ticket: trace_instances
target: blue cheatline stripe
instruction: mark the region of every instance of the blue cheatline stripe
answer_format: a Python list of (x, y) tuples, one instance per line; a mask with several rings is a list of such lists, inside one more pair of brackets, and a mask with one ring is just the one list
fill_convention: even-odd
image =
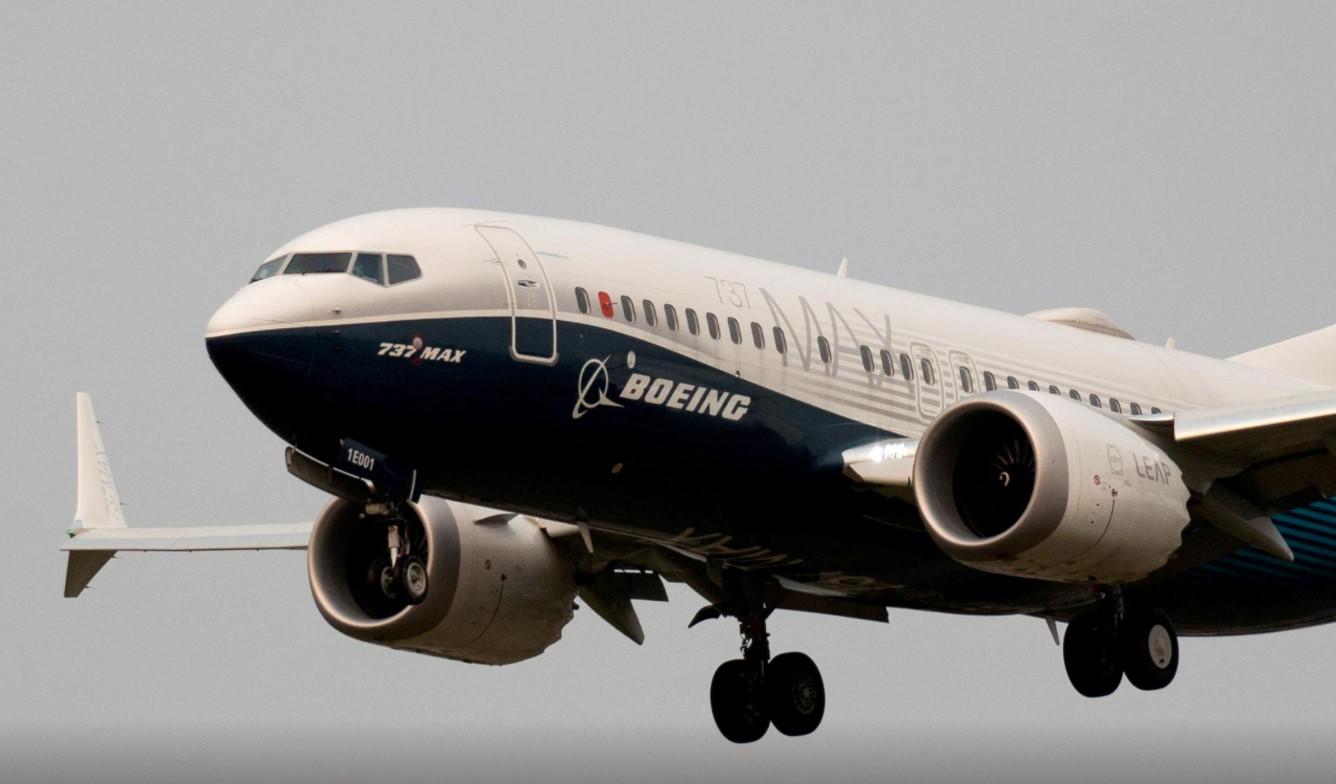
[(1301, 530), (1279, 528), (1281, 534), (1297, 558), (1303, 553), (1304, 558), (1310, 558), (1314, 561), (1322, 561), (1328, 564), (1336, 564), (1336, 550), (1326, 545), (1315, 545)]
[(1319, 566), (1303, 564), (1297, 561), (1292, 563), (1275, 559), (1274, 557), (1253, 549), (1249, 548), (1231, 553), (1231, 557), (1243, 558), (1251, 562), (1288, 572), (1295, 571), (1318, 578), (1324, 578), (1332, 576), (1332, 572), (1324, 569)]
[[(1248, 550), (1240, 550), (1215, 562), (1221, 564), (1244, 570), (1268, 574), (1280, 578), (1293, 581), (1309, 581), (1310, 576), (1293, 567), (1287, 568), (1279, 566), (1272, 558), (1269, 563), (1244, 556), (1251, 555)], [(1270, 559), (1270, 556), (1262, 555), (1263, 558)]]
[(1272, 518), (1274, 522), (1295, 527), (1309, 532), (1313, 537), (1336, 544), (1336, 539), (1333, 535), (1333, 530), (1323, 525), (1294, 515), (1289, 513), (1279, 514)]
[(1252, 582), (1274, 582), (1278, 579), (1283, 582), (1294, 582), (1290, 575), (1274, 575), (1267, 573), (1239, 567), (1233, 564), (1216, 561), (1197, 567), (1214, 573), (1218, 577), (1226, 578), (1231, 581), (1236, 581), (1242, 580)]
[(1311, 505), (1299, 507), (1287, 511), (1293, 513), (1303, 513), (1327, 523), (1336, 529), (1336, 515), (1325, 509)]
[(1311, 508), (1324, 511), (1329, 513), (1336, 514), (1336, 499), (1326, 499), (1328, 500), (1318, 501), (1308, 506)]
[(1193, 568), (1188, 574), (1203, 576), (1213, 578), (1219, 578), (1223, 577), (1231, 580), (1246, 579), (1262, 579), (1251, 575), (1240, 573), (1218, 563), (1205, 563)]
[(1336, 519), (1325, 513), (1306, 508), (1299, 508), (1286, 512), (1287, 516), (1314, 522), (1323, 530), (1330, 534), (1336, 534)]

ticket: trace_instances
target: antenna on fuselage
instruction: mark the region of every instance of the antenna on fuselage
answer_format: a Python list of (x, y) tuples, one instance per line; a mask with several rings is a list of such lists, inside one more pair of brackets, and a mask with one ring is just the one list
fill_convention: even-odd
[(847, 257), (843, 257), (836, 272), (836, 277), (842, 279), (847, 277), (848, 269), (848, 261)]

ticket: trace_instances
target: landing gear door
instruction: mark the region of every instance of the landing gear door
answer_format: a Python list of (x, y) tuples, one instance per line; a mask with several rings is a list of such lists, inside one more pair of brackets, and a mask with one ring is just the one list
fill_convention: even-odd
[(507, 293), (511, 314), (511, 329), (510, 352), (514, 360), (554, 365), (557, 359), (555, 298), (545, 271), (538, 257), (523, 238), (513, 230), (501, 227), (480, 225), (476, 228), (495, 253)]

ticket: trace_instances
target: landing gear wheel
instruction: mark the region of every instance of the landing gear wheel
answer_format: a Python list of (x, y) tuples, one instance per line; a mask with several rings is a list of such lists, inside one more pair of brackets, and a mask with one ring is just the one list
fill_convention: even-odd
[(772, 659), (766, 669), (764, 687), (770, 720), (778, 731), (789, 736), (800, 736), (812, 733), (819, 725), (824, 714), (825, 704), (824, 684), (818, 668), (810, 658), (803, 653), (792, 652), (779, 655)]
[(428, 579), (426, 565), (421, 557), (414, 555), (410, 555), (400, 558), (397, 566), (395, 583), (398, 592), (408, 604), (413, 605), (420, 604), (426, 597), (428, 589)]
[(760, 675), (752, 665), (741, 659), (726, 661), (716, 670), (711, 685), (710, 695), (712, 712), (717, 726), (726, 739), (738, 744), (754, 742), (764, 736), (771, 724), (765, 708), (764, 698)]
[(370, 564), (368, 568), (366, 580), (368, 587), (378, 591), (380, 595), (389, 600), (397, 600), (398, 594), (394, 569), (390, 566), (387, 558), (380, 558)]
[(1172, 682), (1178, 668), (1179, 650), (1176, 633), (1167, 615), (1158, 609), (1129, 615), (1123, 625), (1120, 635), (1122, 642), (1122, 658), (1128, 680), (1138, 689), (1150, 691), (1164, 688)]
[(1077, 691), (1084, 696), (1092, 698), (1107, 696), (1117, 689), (1123, 677), (1123, 670), (1116, 641), (1110, 625), (1105, 624), (1101, 615), (1088, 614), (1077, 617), (1069, 624), (1064, 637), (1063, 658), (1069, 680)]

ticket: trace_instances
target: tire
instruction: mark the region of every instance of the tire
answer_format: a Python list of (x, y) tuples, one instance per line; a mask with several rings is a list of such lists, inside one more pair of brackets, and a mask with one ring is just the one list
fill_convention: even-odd
[(401, 558), (396, 571), (396, 586), (398, 594), (410, 605), (420, 604), (426, 598), (428, 590), (428, 577), (425, 563), (421, 557), (414, 555)]
[(1123, 660), (1128, 680), (1138, 689), (1149, 691), (1161, 689), (1169, 685), (1175, 677), (1179, 662), (1179, 648), (1176, 632), (1167, 615), (1158, 609), (1129, 615), (1125, 621), (1120, 634)]
[(810, 658), (803, 653), (791, 652), (774, 657), (766, 669), (764, 689), (771, 722), (778, 731), (789, 736), (801, 736), (809, 734), (816, 730), (823, 718), (825, 707), (825, 694), (823, 681), (818, 668)]
[(1075, 689), (1085, 697), (1094, 698), (1106, 696), (1114, 692), (1122, 681), (1123, 669), (1119, 654), (1119, 649), (1110, 627), (1103, 623), (1099, 616), (1089, 614), (1076, 617), (1068, 626), (1063, 641), (1063, 658), (1069, 680)]
[(765, 735), (771, 724), (763, 702), (759, 680), (752, 666), (743, 660), (737, 659), (724, 662), (716, 671), (712, 680), (710, 692), (711, 708), (716, 725), (725, 738), (734, 743), (742, 744), (754, 742)]

